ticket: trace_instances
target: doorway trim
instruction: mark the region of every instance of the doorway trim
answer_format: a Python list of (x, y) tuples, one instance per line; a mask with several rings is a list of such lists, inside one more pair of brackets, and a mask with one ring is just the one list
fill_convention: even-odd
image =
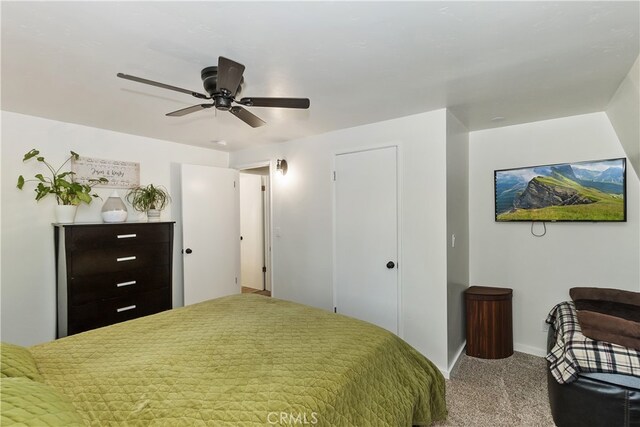
[(333, 175), (336, 170), (336, 157), (339, 155), (356, 153), (394, 147), (397, 153), (396, 162), (396, 198), (397, 220), (397, 263), (398, 267), (397, 306), (397, 314), (398, 336), (404, 338), (404, 326), (402, 312), (402, 282), (402, 271), (404, 266), (402, 258), (402, 208), (403, 168), (402, 141), (393, 141), (384, 143), (366, 145), (347, 149), (334, 150), (331, 154), (331, 161), (329, 175), (332, 185), (332, 192), (331, 196), (332, 204), (332, 297), (333, 308), (337, 307), (337, 265), (336, 252), (337, 229), (336, 224), (337, 220), (336, 215), (336, 182), (333, 178)]
[(268, 270), (269, 280), (271, 288), (271, 296), (275, 298), (276, 287), (274, 281), (273, 258), (273, 195), (273, 184), (275, 176), (275, 161), (269, 160), (262, 161), (237, 165), (233, 167), (240, 173), (245, 170), (265, 167), (269, 167), (269, 182), (267, 195), (268, 201), (268, 238), (269, 250), (265, 253), (266, 265)]

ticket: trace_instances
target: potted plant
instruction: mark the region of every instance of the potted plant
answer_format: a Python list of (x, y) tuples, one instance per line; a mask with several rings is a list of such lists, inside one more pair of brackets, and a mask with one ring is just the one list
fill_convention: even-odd
[(84, 184), (73, 182), (72, 179), (75, 173), (70, 171), (61, 172), (61, 169), (72, 159), (78, 159), (80, 155), (70, 150), (70, 156), (57, 168), (55, 168), (41, 156), (38, 150), (32, 149), (23, 156), (23, 163), (34, 158), (48, 169), (50, 176), (46, 176), (42, 174), (36, 174), (34, 178), (26, 180), (21, 174), (18, 178), (17, 188), (22, 190), (26, 182), (36, 182), (38, 183), (35, 189), (36, 195), (35, 199), (38, 201), (50, 194), (54, 195), (57, 203), (56, 210), (57, 223), (73, 223), (77, 207), (81, 203), (85, 203), (90, 204), (95, 197), (99, 197), (98, 194), (91, 193), (92, 187), (98, 184), (104, 184), (109, 183), (107, 179), (103, 177), (96, 179), (89, 179), (88, 183)]
[(152, 222), (160, 220), (160, 211), (166, 207), (171, 200), (167, 190), (162, 186), (150, 184), (144, 187), (140, 186), (131, 189), (127, 194), (126, 199), (136, 211), (142, 212), (146, 212), (148, 221)]

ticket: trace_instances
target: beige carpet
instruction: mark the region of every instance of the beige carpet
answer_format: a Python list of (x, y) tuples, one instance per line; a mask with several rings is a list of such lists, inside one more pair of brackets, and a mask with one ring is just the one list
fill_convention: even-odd
[(546, 362), (543, 358), (516, 352), (509, 359), (489, 360), (474, 358), (463, 355), (446, 384), (446, 391), (449, 416), (447, 421), (435, 425), (442, 426), (507, 427), (521, 426), (532, 427), (537, 426), (550, 427), (554, 426), (547, 397), (546, 374)]

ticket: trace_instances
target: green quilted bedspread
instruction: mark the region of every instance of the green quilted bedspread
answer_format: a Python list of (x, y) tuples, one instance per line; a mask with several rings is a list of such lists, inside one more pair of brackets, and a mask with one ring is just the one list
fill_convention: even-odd
[(136, 426), (248, 426), (281, 425), (357, 426), (399, 426), (426, 425), (446, 417), (444, 379), (435, 366), (415, 350), (393, 334), (364, 322), (306, 306), (256, 295), (235, 295), (169, 311), (69, 337), (30, 348), (45, 382), (69, 397), (75, 408), (89, 425)]

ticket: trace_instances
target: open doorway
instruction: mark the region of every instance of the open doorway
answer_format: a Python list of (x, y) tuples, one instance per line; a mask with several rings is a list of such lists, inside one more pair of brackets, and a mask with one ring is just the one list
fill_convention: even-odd
[(271, 278), (270, 193), (270, 164), (240, 170), (239, 177), (241, 254), (241, 284), (243, 293), (256, 293), (267, 296), (271, 296), (272, 290)]

